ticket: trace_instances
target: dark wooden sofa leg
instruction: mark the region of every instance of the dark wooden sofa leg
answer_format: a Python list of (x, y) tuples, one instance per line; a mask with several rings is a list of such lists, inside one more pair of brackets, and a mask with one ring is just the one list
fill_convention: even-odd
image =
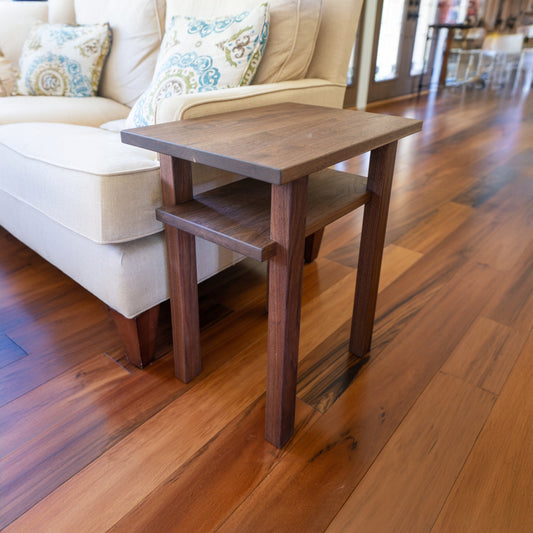
[(306, 263), (310, 263), (314, 261), (317, 257), (319, 252), (324, 230), (323, 228), (306, 237), (305, 241), (305, 245), (304, 258)]
[(114, 321), (126, 353), (128, 360), (134, 365), (139, 368), (145, 367), (153, 361), (155, 349), (155, 345), (160, 305), (156, 305), (132, 319), (128, 319), (121, 314), (110, 308), (110, 313)]

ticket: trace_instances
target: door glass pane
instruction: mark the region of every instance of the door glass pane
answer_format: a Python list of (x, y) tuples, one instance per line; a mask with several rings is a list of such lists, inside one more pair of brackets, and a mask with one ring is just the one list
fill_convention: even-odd
[(375, 79), (376, 82), (393, 79), (397, 76), (400, 44), (405, 2), (402, 0), (384, 0), (378, 46)]
[(426, 47), (426, 38), (428, 31), (428, 27), (435, 22), (438, 3), (438, 0), (421, 0), (420, 5), (417, 23), (413, 53), (410, 74), (413, 76), (421, 74), (425, 64), (427, 64), (428, 57), (430, 50), (430, 46)]
[(447, 22), (454, 23), (461, 23), (465, 20), (468, 6), (470, 0), (449, 0), (449, 10), (447, 16)]

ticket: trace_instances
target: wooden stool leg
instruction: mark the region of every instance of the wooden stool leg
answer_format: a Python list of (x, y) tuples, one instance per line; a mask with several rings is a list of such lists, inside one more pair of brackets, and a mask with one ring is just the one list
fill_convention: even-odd
[[(197, 278), (195, 240), (194, 236), (170, 226), (166, 226), (167, 261), (168, 266), (172, 321), (173, 347), (175, 370), (175, 375), (184, 382), (188, 382), (201, 372), (201, 362)], [(190, 162), (185, 161), (161, 154), (160, 158), (163, 199), (163, 205), (168, 206), (187, 201), (192, 198), (192, 174)]]
[(350, 345), (350, 351), (357, 356), (362, 356), (370, 350), (380, 274), (388, 213), (391, 191), (397, 143), (396, 141), (372, 151), (370, 161), (367, 189), (371, 192), (371, 199), (365, 206), (361, 239), (352, 322)]
[(266, 439), (278, 447), (283, 446), (294, 432), (294, 425), (301, 303), (302, 277), (305, 234), (305, 218), (307, 199), (307, 177), (282, 185), (272, 185), (271, 238), (278, 243), (278, 252), (269, 262), (269, 296), (267, 384), (265, 434)]

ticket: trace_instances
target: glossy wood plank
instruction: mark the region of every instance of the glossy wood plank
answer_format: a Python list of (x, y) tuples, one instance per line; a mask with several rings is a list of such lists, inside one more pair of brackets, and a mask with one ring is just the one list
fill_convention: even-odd
[(347, 321), (325, 340), (303, 360), (304, 364), (300, 365), (297, 392), (298, 397), (303, 401), (321, 413), (325, 413), (346, 390), (358, 376), (370, 359), (370, 356), (358, 357), (349, 352), (349, 322)]
[[(136, 372), (135, 377), (126, 389), (117, 387), (80, 410), (71, 410), (66, 418), (57, 421), (52, 428), (33, 439), (30, 443), (10, 456), (9, 462), (2, 462), (3, 481), (5, 485), (10, 484), (9, 494), (13, 504), (4, 510), (10, 514), (2, 516), (0, 522), (5, 525), (6, 516), (11, 518), (24, 512), (46, 496), (160, 410), (182, 394), (188, 388), (174, 377), (172, 363), (166, 358), (157, 361), (148, 369)], [(204, 374), (208, 374), (228, 360), (226, 353), (239, 353), (249, 342), (248, 338), (234, 334), (236, 327), (243, 327), (254, 339), (258, 336), (266, 337), (266, 312), (264, 304), (253, 299), (244, 301), (244, 306), (239, 312), (230, 314), (225, 322), (217, 323), (204, 333), (202, 341), (205, 367)], [(264, 288), (262, 284), (259, 288), (261, 296), (264, 300)], [(16, 419), (12, 421), (16, 426), (20, 422)], [(166, 351), (172, 351), (170, 343)], [(101, 423), (103, 414), (106, 422)]]
[[(109, 393), (101, 398), (92, 405), (72, 413), (47, 431), (2, 461), (3, 483), (3, 505), (0, 515), (0, 523), (5, 526), (46, 498), (70, 479), (119, 442), (141, 423), (158, 411), (168, 395), (168, 386), (164, 383), (159, 392), (154, 392), (162, 379), (148, 387), (145, 383), (137, 381), (131, 389), (133, 395), (125, 396), (122, 388), (117, 388), (115, 394)], [(172, 371), (169, 375), (174, 391), (176, 386)], [(100, 413), (103, 409), (107, 416), (104, 423)], [(134, 410), (127, 407), (133, 402)]]
[(525, 251), (531, 242), (529, 236), (533, 230), (533, 225), (527, 223), (526, 221), (530, 216), (531, 211), (528, 206), (511, 219), (507, 220), (499, 220), (495, 217), (487, 226), (488, 230), (482, 239), (472, 244), (471, 252), (475, 254), (479, 261), (489, 264), (495, 268), (502, 271), (510, 271)]
[[(73, 349), (76, 342), (77, 334), (83, 334), (87, 328), (100, 328), (104, 322), (110, 325), (110, 332), (113, 326), (106, 309), (98, 300), (87, 300), (85, 291), (75, 291), (62, 307), (52, 310), (44, 316), (37, 317), (32, 323), (19, 326), (6, 330), (9, 337), (28, 353), (35, 354), (48, 354), (54, 352)], [(27, 334), (31, 328), (31, 335)], [(83, 344), (80, 349), (84, 348)]]
[[(355, 269), (357, 265), (360, 235), (364, 210), (361, 209), (349, 214), (325, 228), (324, 236), (321, 246), (321, 254), (332, 260)], [(347, 256), (347, 261), (342, 260)]]
[[(468, 329), (485, 304), (495, 279), (495, 273), (476, 265), (467, 265), (452, 280), (397, 337), (396, 341), (381, 352), (375, 361), (371, 359), (358, 378), (324, 415), (294, 445), (279, 465), (227, 521), (220, 531), (224, 532), (237, 531), (243, 528), (255, 529), (268, 522), (272, 530), (323, 531), (349, 495), (362, 478), (379, 453), (440, 367)], [(294, 505), (301, 500), (305, 505)], [(268, 509), (277, 509), (274, 515)]]
[[(127, 435), (83, 469), (34, 506), (4, 531), (26, 531), (38, 529), (40, 523), (53, 523), (57, 530), (67, 530), (78, 527), (78, 516), (85, 515), (84, 528), (101, 531), (109, 528), (138, 504), (167, 478), (169, 467), (176, 469), (188, 461), (229, 423), (260, 396), (264, 393), (264, 385), (266, 361), (266, 335), (226, 364), (220, 372), (210, 374), (198, 384)], [(100, 509), (100, 513), (94, 513), (93, 509)]]
[(426, 253), (433, 247), (440, 242), (466, 221), (473, 211), (472, 208), (451, 202), (445, 205), (427, 217), (412, 230), (403, 235), (396, 243), (400, 246), (411, 249), (418, 252)]
[(509, 375), (528, 335), (521, 334), (491, 320), (481, 317), (473, 325), (471, 329), (452, 353), (442, 368), (443, 372), (454, 375), (475, 386), (499, 394)]
[(490, 199), (519, 174), (530, 173), (533, 165), (533, 157), (531, 154), (531, 150), (527, 149), (509, 158), (509, 162), (504, 165), (500, 165), (486, 175), (482, 181), (478, 180), (469, 188), (463, 193), (454, 198), (456, 202), (477, 207)]
[(379, 282), (379, 292), (390, 286), (393, 282), (406, 272), (420, 260), (424, 256), (421, 254), (410, 250), (397, 245), (389, 245), (384, 248), (383, 254), (382, 265)]
[(68, 309), (66, 314), (61, 314), (62, 319), (55, 323), (56, 316), (49, 322), (44, 318), (31, 326), (27, 324), (23, 327), (10, 332), (12, 339), (28, 353), (28, 357), (21, 358), (2, 369), (0, 373), (0, 406), (10, 402), (91, 357), (103, 352), (107, 349), (116, 349), (121, 345), (116, 329), (100, 302), (92, 301), (98, 305), (96, 310), (91, 306), (82, 306)]
[(477, 437), (495, 402), (495, 395), (464, 383), (459, 379), (438, 373), (409, 412), (361, 482), (350, 496), (326, 531), (330, 533), (352, 531), (389, 531), (402, 532), (427, 531), (431, 528)]
[(459, 528), (475, 533), (489, 531), (510, 531), (518, 533), (530, 533), (533, 522), (533, 494), (531, 480), (533, 469), (533, 396), (530, 391), (533, 378), (533, 333), (521, 352), (520, 356), (488, 420), (435, 525), (431, 533), (446, 532)]
[(485, 315), (498, 322), (514, 329), (528, 333), (531, 326), (531, 318), (533, 315), (533, 237), (530, 246), (526, 249), (503, 282), (497, 289), (494, 294), (485, 311)]
[[(323, 413), (338, 399), (351, 384), (365, 364), (369, 361), (368, 357), (360, 358), (351, 354), (348, 349), (350, 329), (350, 321), (349, 319), (304, 358), (299, 368), (297, 393), (299, 398)], [(380, 291), (384, 289), (415, 263), (420, 258), (420, 254), (406, 249), (391, 245), (384, 250), (383, 264), (379, 287)], [(331, 294), (331, 300), (339, 302), (340, 296)], [(345, 288), (339, 288), (340, 293)]]
[[(0, 301), (0, 331), (8, 331), (27, 324), (32, 324), (37, 318), (47, 316), (55, 311), (60, 310), (80, 300), (80, 294), (84, 293), (76, 284), (51, 265), (43, 262), (37, 262), (35, 254), (26, 264), (10, 272), (9, 276), (0, 280), (0, 293), (2, 297)], [(2, 238), (3, 252), (9, 253), (9, 249), (6, 245), (5, 239)], [(11, 258), (16, 265), (18, 254), (12, 251)], [(31, 306), (31, 314), (24, 310)], [(4, 264), (2, 271), (11, 266)]]
[[(2, 261), (0, 264), (0, 271), (2, 275), (0, 287), (2, 287), (2, 294), (4, 294), (5, 286), (11, 285), (8, 281), (7, 276), (16, 274), (24, 269), (32, 271), (34, 267), (39, 268), (43, 268), (43, 262), (29, 248), (22, 246), (20, 242), (17, 238), (10, 234), (2, 227)], [(44, 268), (49, 271), (54, 271), (54, 268), (49, 265), (44, 264)], [(4, 258), (10, 258), (7, 260)]]
[[(88, 528), (99, 531), (117, 526), (125, 529), (194, 529), (195, 523), (214, 529), (223, 523), (226, 531), (266, 530), (299, 532), (324, 531), (405, 421), (410, 420), (411, 408), (424, 409), (419, 399), (428, 397), (428, 387), (451, 355), (458, 373), (469, 381), (517, 398), (503, 403), (497, 417), (489, 418), (490, 435), (481, 434), (482, 450), (474, 448), (460, 480), (439, 531), (475, 529), (474, 519), (482, 530), (520, 531), (521, 523), (532, 523), (522, 474), (532, 467), (519, 456), (529, 435), (522, 433), (529, 389), (519, 381), (521, 353), (533, 347), (523, 344), (533, 320), (531, 216), (533, 195), (527, 152), (533, 135), (533, 99), (476, 90), (387, 103), (379, 111), (424, 119), (424, 131), (399, 143), (376, 316), (376, 328), (369, 360), (324, 414), (297, 402), (296, 419), (309, 421), (280, 454), (262, 439), (266, 336), (265, 265), (248, 259), (199, 285), (200, 313), (206, 312), (201, 337), (204, 370), (199, 378), (186, 386), (173, 377), (169, 313), (162, 311), (156, 361), (143, 372), (129, 365), (130, 378), (110, 358), (120, 359), (119, 337), (103, 305), (0, 228), (0, 330), (27, 351), (28, 355), (0, 369), (0, 392), (10, 415), (0, 420), (15, 448), (0, 465), (0, 483), (9, 489), (9, 521), (13, 532)], [(342, 356), (328, 374), (327, 358), (347, 337), (362, 215), (362, 209), (327, 226), (319, 257), (303, 269), (300, 370), (317, 365), (317, 387), (327, 405), (328, 387), (342, 371)], [(206, 381), (218, 378), (233, 388), (232, 397), (199, 395), (176, 407), (168, 417), (164, 410)], [(438, 479), (425, 496), (414, 492), (403, 500), (404, 508), (427, 507), (441, 489)], [(217, 399), (232, 411), (211, 433), (212, 404)], [(346, 171), (366, 175), (368, 160), (358, 158), (339, 165)], [(437, 470), (454, 459), (454, 445), (434, 463)], [(78, 377), (105, 353), (111, 362)], [(397, 246), (405, 235), (414, 249), (420, 236), (421, 253)], [(484, 335), (495, 342), (486, 349), (497, 358), (483, 359)], [(154, 417), (160, 416), (157, 429), (136, 432)], [(441, 427), (448, 414), (433, 412), (436, 427)], [(407, 447), (402, 456), (408, 465), (417, 460)], [(394, 508), (385, 501), (380, 513), (394, 515)], [(143, 493), (127, 502), (133, 486)], [(248, 376), (256, 383), (257, 391), (250, 395)], [(459, 525), (448, 527), (456, 508)], [(464, 417), (478, 423), (465, 404)], [(7, 508), (0, 505), (0, 517), (4, 526)], [(233, 401), (250, 398), (233, 410)], [(458, 353), (470, 359), (458, 365)], [(101, 524), (101, 516), (116, 508)], [(213, 382), (204, 392), (217, 390)], [(87, 482), (87, 470), (96, 476)]]
[(0, 408), (0, 426), (3, 430), (0, 434), (0, 459), (4, 458), (38, 437), (67, 417), (99, 400), (100, 396), (120, 386), (131, 377), (129, 373), (104, 355), (100, 354), (85, 361), (54, 379)]
[(379, 353), (397, 337), (409, 323), (416, 319), (418, 314), (453, 278), (468, 262), (468, 256), (448, 247), (444, 243), (428, 254), (421, 257), (407, 270), (398, 278), (397, 282), (385, 287), (378, 301), (374, 331), (372, 349), (372, 353)]
[(0, 334), (0, 368), (7, 366), (13, 362), (24, 357), (28, 355), (23, 349), (14, 342), (5, 334)]
[(300, 361), (304, 358), (330, 335), (351, 318), (353, 298), (353, 291), (356, 273), (351, 271), (336, 283), (311, 300), (306, 303), (304, 296), (303, 300), (300, 330)]
[[(356, 274), (353, 270), (336, 264), (324, 258), (319, 258), (317, 262), (304, 268), (304, 276), (305, 290), (302, 297), (302, 314), (300, 332), (300, 360), (305, 369), (308, 365), (305, 360), (312, 352), (319, 358), (327, 355), (329, 348), (321, 352), (317, 348), (331, 336), (341, 343), (350, 335), (338, 332), (351, 318), (353, 299), (353, 290)], [(444, 282), (439, 285), (433, 280), (429, 282), (430, 288), (421, 294), (412, 294), (411, 277), (406, 280), (404, 289), (408, 287), (409, 296), (405, 292), (390, 294), (392, 308), (387, 307), (382, 311), (378, 310), (376, 340), (377, 345), (373, 349), (373, 353), (378, 353), (424, 305), (427, 300), (437, 292)], [(383, 289), (387, 291), (387, 283), (401, 276), (403, 270), (412, 271), (408, 267), (409, 260), (402, 265), (401, 252), (385, 249), (382, 273)], [(331, 278), (331, 284), (320, 281), (319, 292), (314, 294), (315, 287), (309, 283), (310, 279), (308, 272), (316, 266), (321, 266), (316, 274), (328, 274), (327, 282)], [(406, 251), (409, 256), (419, 258), (417, 253)], [(420, 271), (416, 270), (414, 276), (421, 278)]]
[[(438, 271), (427, 261), (420, 269), (415, 259), (423, 261), (417, 253), (406, 251), (413, 261), (407, 260), (405, 255), (393, 249), (385, 248), (382, 275), (383, 286), (379, 289), (386, 291), (387, 297), (380, 300), (376, 320), (376, 332), (373, 353), (377, 353), (394, 338), (427, 302), (430, 298), (434, 296), (452, 275), (448, 262), (437, 259)], [(335, 335), (338, 329), (350, 320), (353, 301), (353, 288), (355, 284), (356, 272), (346, 267), (338, 265), (338, 273), (345, 273), (334, 285), (327, 286), (311, 299), (307, 284), (303, 296), (300, 348), (300, 359), (303, 359), (331, 335)], [(400, 290), (390, 291), (398, 286), (394, 284), (389, 288), (387, 284), (405, 275), (406, 279)], [(335, 263), (319, 257), (318, 261), (322, 270), (334, 268)], [(414, 279), (418, 279), (422, 287), (419, 291), (415, 290)], [(304, 268), (304, 281), (306, 272), (314, 266), (310, 265)], [(337, 341), (341, 342), (349, 336), (344, 336)], [(408, 268), (410, 264), (414, 264), (413, 268)]]
[[(306, 313), (313, 312), (309, 309), (314, 307), (317, 301), (325, 292), (329, 291), (340, 282), (344, 282), (347, 278), (354, 283), (354, 273), (353, 269), (343, 267), (321, 256), (319, 256), (312, 264), (304, 265), (303, 275), (303, 279), (306, 289), (302, 294), (302, 307), (306, 309)], [(320, 302), (324, 305), (327, 301), (326, 297)], [(348, 313), (350, 310), (350, 305), (348, 305)]]
[[(134, 383), (128, 387), (128, 395), (124, 394), (124, 388), (119, 388), (107, 395), (99, 404), (107, 406), (105, 410), (106, 422), (103, 426), (99, 422), (100, 411), (89, 406), (80, 412), (74, 413), (55, 427), (51, 433), (45, 434), (13, 457), (13, 471), (20, 480), (19, 502), (17, 509), (22, 512), (70, 479), (75, 471), (92, 462), (175, 399), (179, 397), (196, 382), (186, 385), (173, 378), (172, 366), (167, 359), (160, 359), (143, 371), (136, 371)], [(207, 377), (230, 358), (229, 354), (238, 354), (246, 349), (246, 359), (253, 364), (254, 370), (262, 372), (262, 393), (264, 389), (266, 369), (266, 310), (264, 304), (264, 288), (260, 286), (261, 300), (251, 299), (246, 307), (237, 313), (230, 314), (227, 319), (216, 324), (202, 334), (204, 370), (202, 376)], [(305, 311), (301, 325), (311, 332), (320, 314), (320, 303), (305, 296)], [(254, 374), (253, 370), (237, 362), (228, 370), (235, 380), (233, 387), (236, 395), (248, 381), (239, 379), (241, 371), (251, 379)], [(328, 331), (328, 327), (306, 341), (305, 345), (306, 350), (314, 348)], [(324, 281), (324, 288), (335, 282), (338, 271), (333, 269)], [(345, 321), (350, 315), (351, 290), (347, 295)], [(251, 341), (264, 343), (265, 352), (262, 357), (257, 343), (250, 347)], [(332, 314), (330, 328), (336, 329), (339, 323)], [(199, 431), (204, 421), (210, 427), (211, 423), (199, 416)], [(176, 415), (169, 427), (181, 419), (181, 415)], [(349, 285), (353, 288), (354, 277), (349, 280)], [(80, 446), (84, 448), (85, 454), (79, 454)], [(243, 330), (247, 335), (234, 333)], [(7, 480), (12, 479), (5, 469)], [(138, 450), (140, 458), (144, 452)], [(259, 422), (264, 426), (264, 418)], [(308, 269), (315, 270), (311, 264)], [(197, 406), (201, 409), (202, 402)]]
[[(230, 509), (235, 509), (275, 466), (286, 452), (272, 447), (264, 438), (265, 400), (263, 396), (223, 429), (218, 437), (207, 444), (187, 463), (173, 473), (152, 493), (108, 531), (115, 533), (147, 530), (174, 531), (213, 531), (224, 522)], [(312, 423), (317, 414), (300, 402), (296, 404), (296, 432)], [(241, 437), (236, 441), (236, 434)]]

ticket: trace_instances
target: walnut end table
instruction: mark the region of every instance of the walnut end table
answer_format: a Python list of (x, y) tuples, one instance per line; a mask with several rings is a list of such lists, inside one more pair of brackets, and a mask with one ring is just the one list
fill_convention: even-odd
[[(365, 205), (349, 350), (360, 357), (370, 350), (397, 141), (422, 129), (420, 120), (291, 103), (287, 103), (123, 131), (121, 141), (160, 153), (163, 207), (157, 210), (157, 218), (165, 224), (168, 256), (175, 369), (177, 377), (187, 383), (201, 371), (195, 241), (197, 236), (261, 261), (269, 260), (268, 347), (265, 438), (277, 446), (282, 447), (293, 434), (295, 409), (304, 244), (331, 222), (359, 207)], [(226, 170), (247, 178), (193, 197), (191, 162)], [(368, 178), (335, 171), (328, 167), (371, 150)]]

